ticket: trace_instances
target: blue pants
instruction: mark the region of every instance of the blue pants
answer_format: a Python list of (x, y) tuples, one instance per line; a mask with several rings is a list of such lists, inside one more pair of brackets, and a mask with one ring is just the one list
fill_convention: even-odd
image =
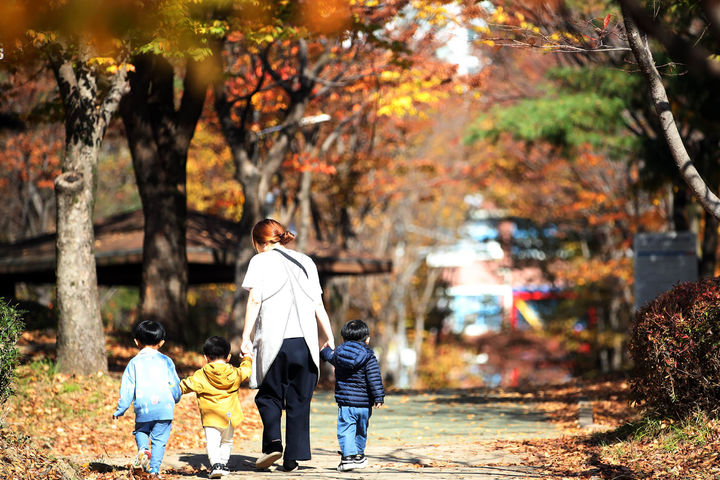
[(338, 406), (337, 435), (339, 444), (343, 457), (359, 454), (364, 454), (367, 438), (367, 431), (370, 417), (372, 413), (371, 407)]
[[(163, 459), (167, 443), (169, 439), (172, 420), (157, 420), (159, 421), (140, 422), (135, 424), (135, 429), (134, 434), (138, 450), (147, 449), (151, 451), (151, 455), (149, 469), (149, 473), (159, 473), (159, 469)], [(147, 448), (150, 442), (152, 448)]]

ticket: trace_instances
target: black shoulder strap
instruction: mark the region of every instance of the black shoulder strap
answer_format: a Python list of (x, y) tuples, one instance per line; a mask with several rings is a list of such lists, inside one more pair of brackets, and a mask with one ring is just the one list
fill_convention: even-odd
[(281, 254), (296, 265), (302, 270), (306, 277), (307, 278), (309, 278), (308, 274), (306, 270), (302, 264), (294, 258), (285, 252), (277, 248), (272, 250), (275, 251)]

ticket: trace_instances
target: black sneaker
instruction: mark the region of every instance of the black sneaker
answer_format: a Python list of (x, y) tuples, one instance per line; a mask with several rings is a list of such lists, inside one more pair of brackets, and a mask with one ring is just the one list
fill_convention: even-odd
[(351, 456), (343, 456), (340, 463), (336, 469), (341, 472), (353, 470), (358, 468), (355, 462), (355, 455)]
[(353, 456), (353, 460), (355, 463), (355, 468), (364, 468), (368, 465), (368, 461), (366, 456), (363, 454), (357, 454)]
[(293, 471), (297, 469), (299, 465), (297, 461), (295, 460), (291, 460), (285, 459), (283, 462), (283, 470), (287, 472)]

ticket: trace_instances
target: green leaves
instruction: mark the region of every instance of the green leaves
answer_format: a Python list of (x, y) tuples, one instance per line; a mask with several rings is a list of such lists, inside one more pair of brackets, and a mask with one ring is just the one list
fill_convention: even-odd
[(19, 352), (15, 346), (24, 326), (21, 317), (21, 312), (9, 304), (2, 298), (0, 298), (0, 404), (4, 403), (13, 392), (12, 384), (15, 374), (15, 369), (18, 363), (19, 357)]
[(495, 106), (489, 112), (478, 119), (465, 142), (470, 143), (486, 138), (496, 143), (502, 133), (506, 133), (516, 140), (527, 142), (548, 142), (568, 151), (587, 144), (609, 150), (611, 154), (631, 147), (633, 140), (626, 134), (623, 113), (628, 107), (629, 101), (625, 93), (629, 94), (635, 86), (636, 79), (624, 72), (607, 69), (566, 69), (552, 70), (547, 77), (554, 83), (548, 85), (543, 95), (519, 101), (511, 106)]

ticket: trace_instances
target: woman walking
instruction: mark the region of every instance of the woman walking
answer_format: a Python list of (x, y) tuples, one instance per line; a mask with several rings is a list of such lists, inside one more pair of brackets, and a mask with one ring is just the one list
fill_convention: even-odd
[[(251, 259), (242, 286), (249, 291), (241, 349), (243, 353), (254, 352), (253, 371), (250, 380), (250, 387), (259, 389), (255, 399), (263, 424), (262, 454), (255, 463), (258, 469), (268, 468), (284, 454), (283, 468), (288, 472), (298, 468), (297, 460), (310, 460), (309, 418), (312, 395), (318, 379), (320, 346), (334, 347), (332, 329), (322, 301), (322, 293), (316, 266), (308, 256), (285, 247), (295, 237), (276, 220), (266, 219), (253, 226), (252, 241), (257, 254)], [(286, 412), (285, 448), (283, 448), (280, 425), (283, 408)]]

